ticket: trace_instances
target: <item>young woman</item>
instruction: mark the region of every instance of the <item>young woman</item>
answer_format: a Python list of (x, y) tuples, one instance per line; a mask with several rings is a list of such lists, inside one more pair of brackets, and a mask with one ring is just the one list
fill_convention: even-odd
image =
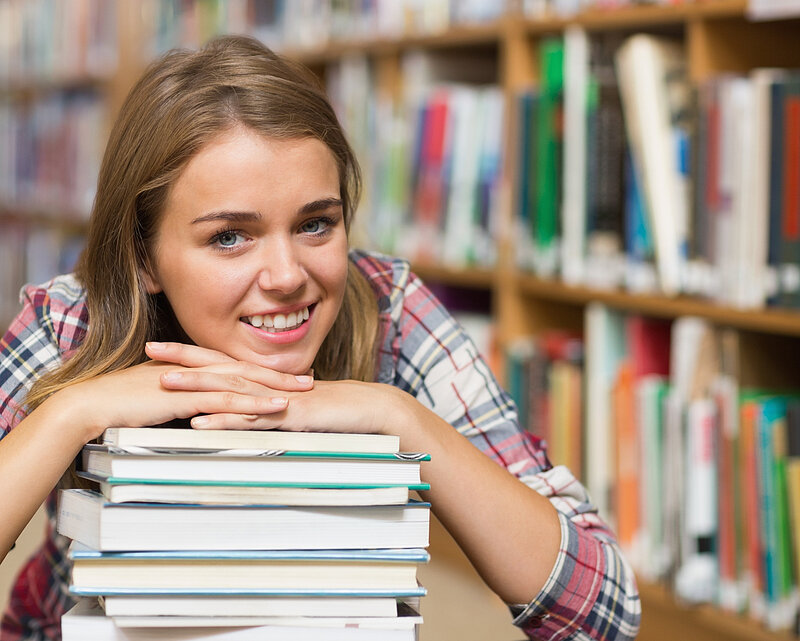
[[(397, 434), (404, 450), (431, 453), (422, 473), (432, 488), (424, 497), (488, 584), (511, 607), (515, 623), (532, 638), (632, 639), (637, 633), (640, 609), (633, 575), (579, 483), (564, 467), (552, 468), (540, 443), (519, 428), (514, 406), (496, 382), (470, 340), (404, 262), (348, 249), (347, 234), (358, 197), (359, 169), (324, 93), (307, 73), (250, 39), (226, 36), (195, 52), (172, 52), (155, 62), (132, 90), (112, 131), (101, 169), (87, 246), (76, 273), (24, 291), (24, 307), (0, 345), (0, 553), (4, 556), (43, 500), (53, 517), (53, 487), (65, 480), (80, 448), (110, 426), (141, 426), (188, 418), (192, 428), (358, 431)], [(71, 605), (64, 538), (54, 534), (51, 524), (44, 547), (22, 571), (0, 628), (0, 640), (58, 639), (60, 615)]]

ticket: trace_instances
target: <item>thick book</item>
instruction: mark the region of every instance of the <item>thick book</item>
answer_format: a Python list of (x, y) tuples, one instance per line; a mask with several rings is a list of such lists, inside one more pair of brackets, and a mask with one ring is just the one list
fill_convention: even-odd
[(175, 595), (171, 596), (157, 595), (101, 595), (98, 599), (107, 616), (165, 616), (176, 617), (207, 616), (211, 617), (220, 616), (250, 617), (263, 616), (300, 616), (321, 617), (342, 616), (365, 617), (397, 617), (397, 599), (393, 597), (346, 597), (334, 596), (312, 597), (272, 596), (267, 597), (234, 595)]
[(344, 433), (300, 432), (273, 430), (204, 430), (169, 428), (142, 428), (119, 427), (105, 429), (102, 440), (105, 445), (123, 448), (133, 446), (138, 447), (164, 449), (220, 450), (241, 449), (339, 452), (393, 453), (399, 451), (399, 437), (393, 435)]
[(421, 592), (417, 579), (417, 566), (430, 560), (425, 549), (333, 550), (160, 551), (146, 552), (101, 552), (73, 542), (67, 555), (73, 563), (70, 590), (79, 595), (130, 594), (170, 595), (231, 594), (266, 596), (309, 593), (360, 596), (418, 596)]
[(268, 504), (278, 505), (305, 506), (401, 505), (408, 502), (410, 490), (430, 490), (429, 484), (407, 485), (340, 485), (331, 486), (319, 485), (311, 487), (305, 484), (292, 484), (233, 482), (176, 481), (145, 479), (123, 479), (78, 472), (79, 476), (96, 483), (100, 493), (110, 502), (186, 503), (212, 505)]
[(420, 463), (429, 459), (428, 455), (420, 453), (299, 452), (280, 450), (225, 450), (210, 452), (132, 448), (127, 450), (90, 444), (82, 450), (82, 471), (99, 476), (134, 479), (148, 479), (198, 481), (228, 481), (270, 483), (335, 484), (389, 484), (416, 485), (420, 483)]
[(422, 618), (414, 612), (395, 617), (274, 617), (270, 618), (202, 617), (107, 617), (95, 599), (82, 599), (61, 618), (62, 641), (151, 641), (156, 640), (188, 641), (213, 639), (217, 641), (319, 641), (322, 637), (327, 641), (415, 641)]
[(177, 549), (198, 550), (340, 549), (385, 548), (414, 548), (427, 546), (429, 537), (430, 504), (416, 501), (401, 506), (364, 506), (298, 507), (263, 505), (231, 506), (207, 506), (172, 504), (130, 503), (108, 503), (100, 493), (81, 489), (69, 489), (60, 491), (57, 527), (59, 533), (100, 551), (144, 551)]

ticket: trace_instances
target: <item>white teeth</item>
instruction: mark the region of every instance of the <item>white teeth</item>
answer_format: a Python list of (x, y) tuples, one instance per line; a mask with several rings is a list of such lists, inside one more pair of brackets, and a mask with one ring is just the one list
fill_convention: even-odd
[(288, 314), (258, 315), (242, 318), (247, 322), (253, 326), (259, 328), (281, 330), (293, 329), (309, 319), (309, 310), (307, 306), (306, 308)]

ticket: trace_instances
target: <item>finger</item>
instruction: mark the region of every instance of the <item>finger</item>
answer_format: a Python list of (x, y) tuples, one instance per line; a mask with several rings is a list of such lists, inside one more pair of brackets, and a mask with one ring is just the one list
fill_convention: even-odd
[(273, 390), (290, 391), (307, 391), (314, 387), (314, 379), (309, 376), (296, 376), (279, 372), (243, 362), (234, 362), (200, 368), (167, 371), (163, 373), (161, 379), (163, 387), (170, 389), (199, 390), (231, 390), (260, 395)]
[(256, 414), (242, 414), (220, 413), (193, 417), (190, 422), (193, 429), (263, 430), (281, 429), (292, 430), (284, 425), (285, 414), (278, 412), (270, 415)]
[(176, 342), (147, 342), (145, 349), (146, 353), (151, 359), (179, 364), (189, 367), (199, 367), (221, 363), (236, 362), (233, 358), (219, 351)]
[(191, 397), (190, 403), (193, 409), (188, 415), (201, 414), (209, 415), (218, 414), (267, 415), (284, 411), (288, 404), (289, 399), (285, 396), (255, 396), (226, 391), (210, 392), (188, 393)]

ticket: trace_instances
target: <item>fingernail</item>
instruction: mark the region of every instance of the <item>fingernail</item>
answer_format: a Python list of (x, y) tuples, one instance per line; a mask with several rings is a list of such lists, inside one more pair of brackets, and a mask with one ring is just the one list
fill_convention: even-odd
[(271, 397), (270, 399), (270, 403), (277, 406), (282, 406), (287, 404), (288, 402), (288, 398), (284, 397)]
[(308, 375), (298, 375), (295, 377), (298, 382), (302, 384), (308, 384), (312, 382), (313, 382), (313, 377)]
[(203, 427), (209, 423), (209, 419), (204, 416), (197, 416), (191, 419), (191, 425), (194, 427)]
[(147, 342), (146, 345), (147, 349), (154, 351), (160, 351), (164, 349), (164, 347), (163, 343), (157, 342)]
[(176, 382), (182, 378), (182, 372), (171, 371), (173, 372), (167, 372), (162, 375), (164, 380), (168, 382)]

